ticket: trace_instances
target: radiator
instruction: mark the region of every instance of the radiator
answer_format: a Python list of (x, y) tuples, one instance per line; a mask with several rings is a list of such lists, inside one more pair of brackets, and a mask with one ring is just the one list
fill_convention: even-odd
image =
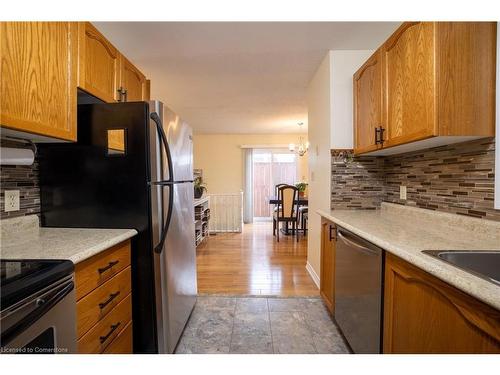
[(210, 232), (242, 232), (243, 222), (243, 192), (237, 193), (210, 194), (210, 211), (211, 217), (209, 223)]

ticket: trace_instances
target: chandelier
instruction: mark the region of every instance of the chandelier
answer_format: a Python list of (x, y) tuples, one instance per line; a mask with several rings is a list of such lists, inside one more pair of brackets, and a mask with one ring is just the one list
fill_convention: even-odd
[[(308, 150), (309, 146), (309, 142), (305, 142), (303, 137), (301, 135), (299, 138), (299, 142), (297, 148), (297, 152), (299, 156), (303, 157)], [(290, 143), (289, 146), (289, 151), (291, 152), (295, 152), (296, 146), (294, 143)], [(303, 126), (303, 122), (299, 122), (297, 126), (302, 127)]]

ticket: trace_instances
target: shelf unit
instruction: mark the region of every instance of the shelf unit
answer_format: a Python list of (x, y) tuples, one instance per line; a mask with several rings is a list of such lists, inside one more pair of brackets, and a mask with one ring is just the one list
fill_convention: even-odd
[(196, 246), (200, 245), (209, 235), (209, 231), (210, 209), (209, 207), (210, 203), (210, 196), (203, 196), (200, 198), (194, 200), (194, 206), (195, 228), (195, 240)]

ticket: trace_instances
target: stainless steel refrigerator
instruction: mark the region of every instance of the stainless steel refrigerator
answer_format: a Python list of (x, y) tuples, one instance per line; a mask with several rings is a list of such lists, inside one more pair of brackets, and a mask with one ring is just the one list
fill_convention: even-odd
[(180, 117), (157, 101), (105, 104), (78, 105), (78, 141), (73, 144), (41, 144), (39, 148), (39, 164), (41, 199), (41, 218), (43, 227), (135, 228), (139, 234), (133, 238), (131, 260), (132, 276), (133, 330), (134, 353), (173, 353), (195, 303), (197, 291), (196, 276), (196, 256), (194, 232), (192, 130)]

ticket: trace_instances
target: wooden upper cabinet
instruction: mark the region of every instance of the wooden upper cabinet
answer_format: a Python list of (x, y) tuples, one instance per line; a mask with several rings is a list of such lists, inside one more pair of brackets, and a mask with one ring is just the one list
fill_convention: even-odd
[(322, 223), (320, 272), (320, 294), (324, 302), (331, 314), (334, 312), (334, 263), (336, 239), (336, 234), (335, 225), (329, 221), (323, 220)]
[(391, 254), (386, 253), (384, 299), (384, 328), (383, 341), (384, 353), (406, 353), (410, 354), (433, 353), (500, 353), (500, 312), (397, 257)]
[(386, 136), (385, 140), (386, 146), (396, 145), (429, 137), (437, 134), (436, 123), (435, 100), (436, 94), (435, 84), (436, 80), (434, 66), (435, 62), (434, 55), (434, 37), (436, 24), (428, 22), (414, 22), (403, 24), (389, 39), (382, 48), (382, 54), (384, 61), (384, 76), (386, 107), (386, 117), (385, 122)]
[(120, 71), (120, 55), (117, 49), (89, 22), (83, 22), (79, 24), (79, 67), (78, 84), (80, 88), (97, 97), (107, 102), (114, 102), (120, 99), (119, 89)]
[(6, 128), (72, 141), (76, 140), (77, 35), (77, 24), (69, 22), (0, 22), (0, 124)]
[[(496, 22), (406, 22), (401, 25), (380, 48), (380, 54), (373, 55), (354, 76), (354, 148), (356, 154), (371, 152), (384, 155), (397, 152), (394, 146), (406, 145), (404, 151), (464, 141), (474, 137), (495, 136), (496, 26)], [(383, 145), (374, 146), (374, 123), (379, 123), (383, 130)], [(382, 104), (380, 113), (377, 109), (378, 102), (374, 93), (378, 92), (375, 79), (380, 73), (381, 79)], [(376, 69), (379, 63), (381, 73)]]
[(120, 62), (120, 86), (122, 90), (122, 101), (136, 101), (149, 100), (149, 83), (146, 78), (125, 56), (121, 55)]
[(439, 22), (437, 30), (436, 40), (437, 72), (437, 90), (438, 122), (440, 135), (489, 136), (495, 136), (495, 107), (497, 22)]
[(368, 152), (376, 149), (380, 147), (380, 143), (376, 141), (376, 130), (383, 125), (382, 120), (382, 102), (383, 98), (382, 83), (382, 64), (381, 59), (382, 51), (378, 50), (372, 55), (354, 75), (353, 79), (354, 109), (354, 148), (356, 153)]

